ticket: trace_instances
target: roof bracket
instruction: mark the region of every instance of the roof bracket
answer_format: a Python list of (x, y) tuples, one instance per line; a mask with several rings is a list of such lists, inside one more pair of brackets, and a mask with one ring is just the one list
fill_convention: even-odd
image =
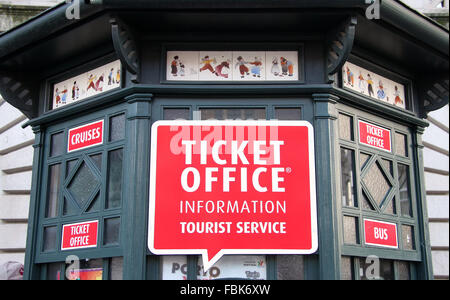
[(327, 43), (327, 82), (330, 83), (334, 82), (335, 78), (334, 76), (342, 67), (346, 61), (352, 49), (355, 36), (355, 29), (357, 22), (357, 16), (350, 16), (339, 26), (335, 29), (329, 32), (326, 39)]
[(138, 49), (136, 41), (130, 28), (121, 20), (117, 17), (112, 17), (110, 20), (112, 34), (112, 38), (114, 46), (115, 51), (122, 63), (126, 68), (132, 75), (131, 81), (135, 83), (139, 83), (140, 70), (140, 66)]
[[(426, 83), (421, 86), (420, 101), (422, 105), (421, 110), (422, 117), (426, 118), (427, 114), (432, 111), (437, 110), (441, 108), (449, 103), (449, 74), (444, 74), (441, 76), (431, 79), (421, 81)], [(431, 76), (428, 78), (432, 78)]]
[(39, 89), (35, 86), (28, 83), (19, 76), (9, 74), (0, 73), (0, 92), (4, 99), (12, 105), (20, 110), (27, 118), (31, 119), (37, 116), (37, 110), (39, 99), (37, 92)]

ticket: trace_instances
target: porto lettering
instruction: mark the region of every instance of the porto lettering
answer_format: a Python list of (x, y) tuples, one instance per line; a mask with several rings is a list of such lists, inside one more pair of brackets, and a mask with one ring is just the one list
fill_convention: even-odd
[(157, 121), (152, 126), (152, 142), (150, 179), (149, 232), (148, 245), (151, 253), (165, 255), (201, 254), (205, 270), (210, 269), (224, 254), (309, 254), (317, 251), (317, 233), (316, 214), (313, 128), (309, 123), (302, 121), (219, 121), (215, 120), (201, 121), (177, 121)]

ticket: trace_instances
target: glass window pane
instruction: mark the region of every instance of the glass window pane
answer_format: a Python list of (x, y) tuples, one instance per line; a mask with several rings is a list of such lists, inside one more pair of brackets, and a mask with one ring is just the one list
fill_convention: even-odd
[(393, 166), (392, 161), (385, 159), (381, 159), (381, 163), (382, 163), (384, 168), (391, 174), (392, 177), (393, 175)]
[(389, 214), (395, 215), (396, 214), (395, 203), (395, 197), (389, 201), (386, 205), (386, 207), (384, 211), (384, 213)]
[(349, 149), (341, 148), (341, 179), (342, 201), (343, 205), (353, 207), (357, 206), (355, 194), (355, 179), (354, 181), (355, 174), (354, 169), (355, 171), (354, 160), (354, 151)]
[(210, 119), (217, 120), (266, 120), (266, 110), (263, 108), (203, 108), (200, 109), (201, 115), (201, 120), (212, 120)]
[(47, 265), (46, 280), (61, 280), (61, 263), (50, 263), (48, 264)]
[(100, 210), (100, 192), (98, 192), (94, 199), (93, 199), (89, 205), (89, 206), (86, 210), (86, 212), (95, 212)]
[(76, 173), (69, 184), (68, 189), (72, 196), (81, 208), (83, 208), (87, 201), (91, 199), (92, 195), (100, 182), (98, 178), (92, 172), (87, 164), (83, 161)]
[(64, 216), (69, 215), (73, 215), (78, 213), (79, 212), (79, 208), (75, 205), (77, 204), (73, 204), (71, 200), (70, 200), (65, 197), (64, 196), (64, 201), (63, 214)]
[(57, 229), (57, 227), (55, 226), (51, 226), (49, 227), (45, 227), (44, 230), (44, 240), (43, 251), (51, 251), (56, 250)]
[(380, 272), (381, 278), (379, 279), (386, 280), (394, 280), (395, 278), (394, 270), (393, 265), (393, 261), (389, 260), (381, 259), (380, 264)]
[(360, 156), (360, 169), (363, 170), (365, 166), (371, 157), (369, 154), (366, 154), (361, 152), (359, 156)]
[(398, 164), (398, 176), (399, 186), (400, 200), (400, 204), (401, 214), (404, 216), (412, 216), (411, 205), (411, 198), (409, 178), (409, 166), (401, 164)]
[(339, 114), (339, 122), (338, 120), (339, 126), (339, 136), (341, 139), (352, 140), (354, 139), (353, 128), (353, 117), (343, 114)]
[(166, 120), (178, 120), (176, 119), (185, 120), (189, 120), (190, 118), (190, 112), (189, 108), (164, 108), (163, 115), (163, 119)]
[(112, 280), (122, 280), (123, 278), (123, 257), (112, 257), (110, 261), (110, 272), (109, 279)]
[(401, 280), (409, 280), (411, 279), (410, 272), (410, 263), (405, 261), (398, 261), (397, 263), (398, 275), (398, 279)]
[(119, 150), (110, 151), (108, 154), (108, 190), (107, 197), (106, 208), (113, 208), (120, 207), (121, 203), (122, 193), (122, 185), (123, 153), (123, 149), (117, 149)]
[(275, 119), (278, 120), (301, 120), (301, 108), (275, 108)]
[(361, 194), (362, 195), (361, 204), (362, 208), (368, 210), (375, 210), (373, 206), (367, 196), (365, 192), (363, 190)]
[(304, 261), (302, 255), (278, 255), (276, 259), (277, 261), (277, 280), (304, 280)]
[(68, 276), (68, 280), (103, 280), (103, 259), (83, 259), (79, 261), (79, 268), (73, 267), (77, 264), (66, 264), (66, 275)]
[(362, 180), (367, 188), (367, 190), (378, 205), (380, 205), (387, 195), (392, 188), (391, 184), (385, 175), (380, 165), (376, 162), (369, 166), (369, 169)]
[(70, 175), (72, 171), (75, 167), (78, 161), (76, 158), (75, 160), (67, 161), (66, 166), (67, 164), (66, 170), (65, 178), (66, 176), (66, 178)]
[(50, 156), (52, 157), (56, 156), (61, 155), (64, 153), (65, 146), (64, 139), (64, 132), (60, 132), (60, 133), (53, 134), (51, 137), (51, 141)]
[(406, 135), (398, 133), (395, 133), (395, 146), (394, 144), (395, 150), (395, 152), (397, 155), (406, 156), (404, 157), (408, 156), (407, 147), (407, 139)]
[(352, 257), (348, 257), (344, 256), (342, 257), (341, 258), (341, 280), (354, 280), (355, 278), (354, 276), (353, 259)]
[(412, 226), (403, 225), (402, 228), (402, 237), (403, 249), (406, 250), (415, 250), (414, 235), (414, 231)]
[(113, 218), (105, 219), (104, 230), (104, 238), (103, 245), (118, 244), (119, 242), (120, 222), (120, 218), (118, 216), (117, 218)]
[(125, 136), (125, 127), (126, 121), (125, 114), (119, 114), (121, 115), (114, 116), (110, 118), (109, 141), (114, 142), (112, 141), (117, 141), (123, 139)]
[(349, 216), (345, 216), (343, 217), (344, 237), (344, 243), (347, 244), (359, 244), (359, 237), (358, 222), (358, 218)]
[(60, 189), (60, 164), (56, 164), (49, 167), (48, 185), (47, 194), (46, 213), (46, 217), (49, 218), (57, 216), (58, 208), (58, 197)]

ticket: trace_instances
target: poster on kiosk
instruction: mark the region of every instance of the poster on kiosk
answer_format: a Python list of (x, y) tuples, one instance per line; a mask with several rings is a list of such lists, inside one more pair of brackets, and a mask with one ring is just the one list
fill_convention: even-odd
[(148, 247), (152, 253), (159, 255), (202, 255), (204, 269), (208, 271), (223, 255), (232, 254), (248, 255), (269, 254), (312, 254), (318, 250), (315, 185), (314, 135), (312, 125), (304, 121), (180, 121), (156, 121), (152, 127)]

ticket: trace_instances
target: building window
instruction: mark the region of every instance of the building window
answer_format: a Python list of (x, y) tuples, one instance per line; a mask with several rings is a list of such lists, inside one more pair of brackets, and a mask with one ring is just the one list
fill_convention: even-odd
[[(374, 254), (377, 259), (377, 272), (378, 279), (401, 279), (410, 278), (411, 261), (416, 261), (420, 259), (420, 255), (417, 251), (417, 221), (414, 207), (416, 202), (412, 188), (414, 177), (412, 173), (413, 162), (410, 157), (411, 139), (407, 128), (386, 120), (382, 121), (362, 112), (345, 107), (339, 114), (337, 125), (339, 137), (340, 163), (339, 161), (341, 208), (342, 212), (341, 223), (342, 232), (341, 241), (343, 255), (341, 261), (341, 279), (373, 279), (370, 274), (365, 273), (373, 265), (365, 261)], [(359, 130), (357, 123), (361, 118), (369, 120), (373, 117), (373, 123), (382, 123), (392, 132), (392, 150), (378, 149), (366, 145), (354, 138), (359, 136), (359, 132), (353, 132), (353, 128)], [(390, 234), (395, 236), (393, 244), (375, 244), (366, 239), (366, 235), (370, 236), (372, 229), (365, 229), (365, 220), (374, 220), (378, 222), (388, 224), (393, 228)], [(403, 257), (405, 261), (397, 260)]]
[[(67, 279), (64, 272), (65, 266), (62, 262), (67, 256), (77, 252), (62, 246), (64, 225), (80, 224), (89, 221), (98, 222), (98, 228), (96, 232), (97, 242), (82, 251), (91, 251), (97, 257), (104, 255), (102, 251), (108, 247), (109, 255), (121, 252), (121, 236), (123, 197), (123, 187), (126, 121), (125, 112), (98, 113), (96, 120), (103, 120), (103, 124), (107, 124), (103, 130), (103, 142), (92, 147), (74, 151), (68, 151), (68, 131), (84, 124), (90, 124), (91, 120), (74, 123), (79, 120), (73, 120), (68, 124), (61, 124), (48, 128), (46, 145), (50, 146), (45, 150), (43, 181), (46, 188), (42, 190), (44, 200), (41, 207), (42, 214), (39, 223), (39, 235), (37, 261), (55, 261), (50, 263), (41, 265), (46, 269), (47, 279)], [(80, 260), (80, 273), (83, 278), (92, 277), (106, 279), (110, 277), (118, 278), (122, 276), (120, 264), (114, 257), (106, 257), (93, 260)], [(115, 268), (105, 268), (105, 261)]]

